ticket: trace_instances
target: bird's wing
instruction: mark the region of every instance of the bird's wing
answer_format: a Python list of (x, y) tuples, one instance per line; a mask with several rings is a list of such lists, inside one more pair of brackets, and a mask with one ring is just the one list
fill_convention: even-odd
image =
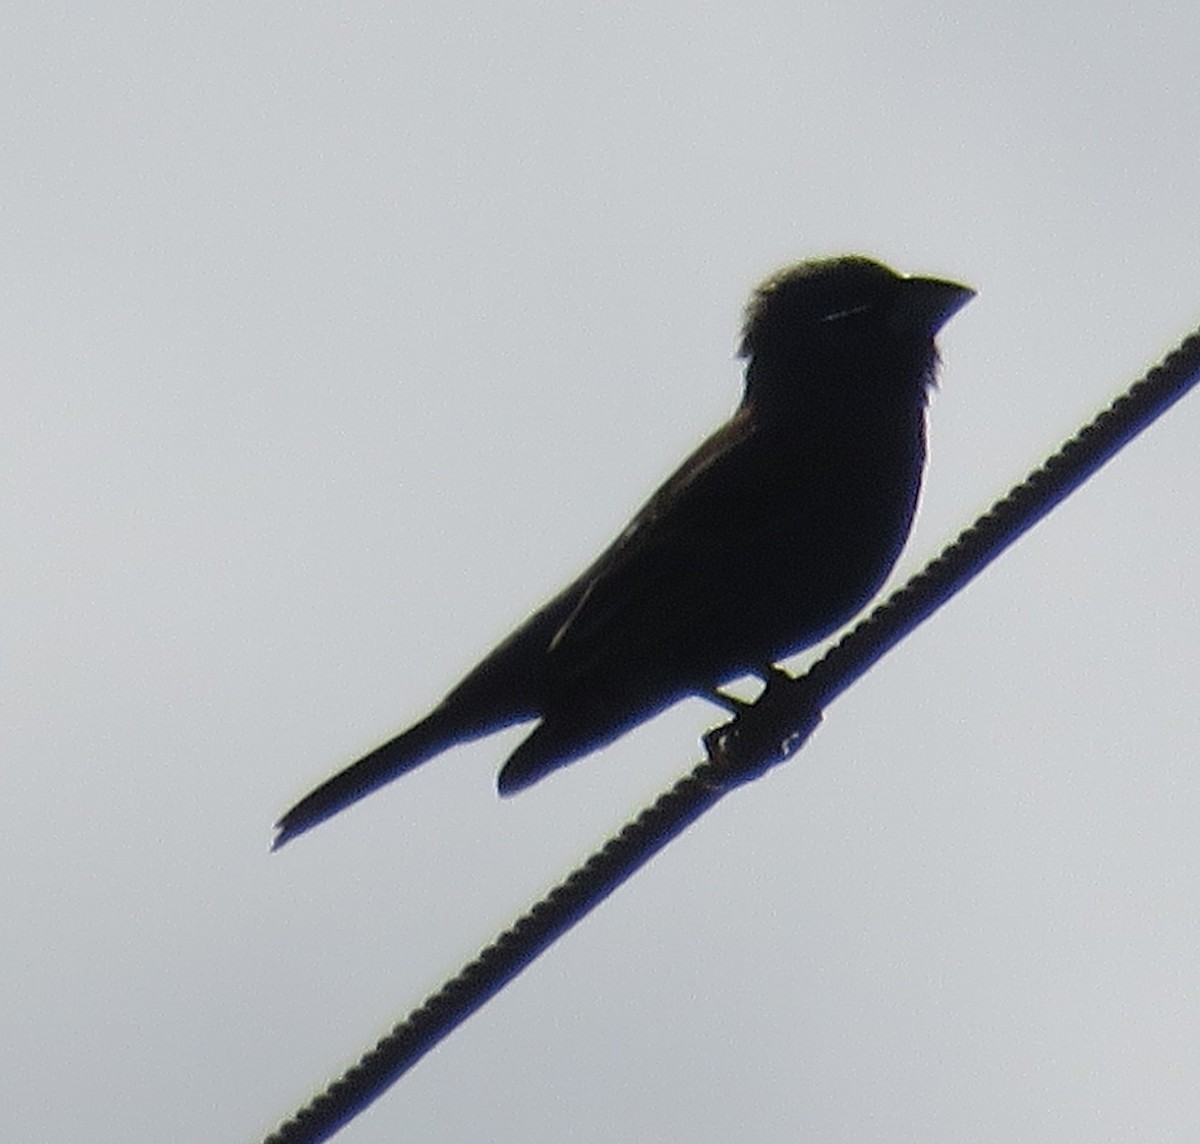
[[(659, 489), (609, 547), (568, 590), (575, 602), (546, 648), (553, 664), (552, 676), (565, 679), (588, 677), (599, 655), (618, 664), (642, 648), (660, 644), (673, 625), (685, 622), (693, 628), (705, 621), (695, 610), (708, 594), (692, 595), (692, 585), (713, 582), (735, 553), (736, 539), (744, 530), (738, 519), (743, 480), (750, 475), (741, 462), (754, 429), (752, 411), (744, 405), (733, 418), (701, 445)], [(747, 540), (753, 533), (753, 525), (743, 522)]]

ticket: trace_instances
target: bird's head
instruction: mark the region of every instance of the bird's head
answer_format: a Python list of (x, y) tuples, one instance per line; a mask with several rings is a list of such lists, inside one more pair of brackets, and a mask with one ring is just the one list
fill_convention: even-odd
[(826, 347), (884, 338), (932, 345), (932, 338), (945, 322), (975, 295), (969, 287), (941, 279), (900, 275), (880, 263), (859, 255), (804, 262), (784, 269), (762, 283), (754, 293), (747, 308), (739, 355), (745, 357), (788, 357), (797, 353), (809, 355)]

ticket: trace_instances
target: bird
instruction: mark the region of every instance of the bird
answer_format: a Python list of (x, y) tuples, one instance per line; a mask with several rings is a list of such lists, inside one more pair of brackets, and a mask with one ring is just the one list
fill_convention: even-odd
[(924, 469), (926, 404), (939, 361), (934, 335), (975, 293), (969, 287), (939, 278), (903, 275), (861, 254), (791, 264), (759, 284), (747, 305), (738, 354), (745, 362), (743, 396), (732, 417), (694, 450), (587, 569), (494, 648), (425, 717), (312, 790), (277, 821), (273, 850), (453, 745), (476, 739), (517, 723), (538, 721), (498, 771), (498, 792), (510, 795), (617, 738), (687, 696), (703, 696), (730, 708), (737, 701), (719, 689), (738, 677), (757, 675), (769, 680), (777, 662), (830, 635), (863, 608), (888, 576), (910, 532)]

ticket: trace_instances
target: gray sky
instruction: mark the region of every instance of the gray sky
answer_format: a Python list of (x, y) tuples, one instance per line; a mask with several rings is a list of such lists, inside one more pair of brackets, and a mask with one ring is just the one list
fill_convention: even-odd
[[(519, 732), (455, 751), (270, 857), (271, 821), (311, 784), (418, 715), (525, 613), (582, 566), (667, 472), (737, 401), (741, 373), (732, 358), (742, 303), (757, 278), (796, 258), (854, 250), (977, 286), (981, 295), (946, 328), (923, 509), (898, 573), (909, 572), (1200, 319), (1200, 152), (1196, 147), (1196, 4), (831, 5), (211, 4), (195, 8), (100, 1), (78, 9), (16, 0), (0, 16), (0, 525), (3, 529), (0, 818), (0, 1137), (16, 1142), (252, 1141), (310, 1095), (695, 758), (715, 710), (692, 702), (509, 802), (494, 797), (494, 774)], [(1200, 657), (1200, 403), (1190, 397), (834, 706), (801, 758), (723, 803), (344, 1132), (341, 1140), (971, 1142), (1191, 1140), (1200, 1116), (1198, 661)]]

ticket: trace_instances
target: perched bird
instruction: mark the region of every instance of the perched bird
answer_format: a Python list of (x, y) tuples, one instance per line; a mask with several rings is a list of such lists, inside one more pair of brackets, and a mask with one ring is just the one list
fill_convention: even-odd
[(688, 695), (706, 696), (728, 704), (718, 687), (746, 673), (767, 676), (773, 663), (828, 635), (859, 611), (876, 592), (900, 553), (912, 523), (925, 457), (925, 404), (938, 359), (933, 335), (974, 293), (953, 281), (903, 276), (863, 256), (803, 262), (772, 276), (755, 291), (747, 309), (739, 355), (747, 360), (744, 395), (734, 415), (683, 463), (587, 570), (497, 646), (425, 718), (317, 787), (279, 820), (275, 848), (448, 747), (523, 721), (539, 721), (499, 771), (499, 791), (511, 794), (601, 746)]

